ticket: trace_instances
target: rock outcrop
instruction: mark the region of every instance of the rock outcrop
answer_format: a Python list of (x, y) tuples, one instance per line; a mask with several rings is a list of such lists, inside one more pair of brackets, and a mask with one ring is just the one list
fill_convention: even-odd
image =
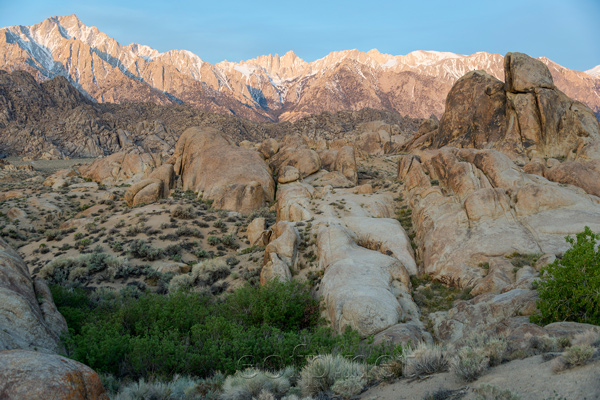
[(57, 400), (83, 399), (94, 400), (109, 400), (97, 373), (85, 365), (61, 356), (23, 350), (12, 350), (8, 351), (0, 351), (0, 398), (8, 400), (19, 400), (23, 399), (40, 400), (51, 398)]
[(269, 169), (258, 152), (236, 146), (227, 139), (217, 129), (193, 127), (186, 130), (177, 142), (174, 155), (169, 162), (174, 165), (174, 173), (181, 176), (183, 190), (192, 190), (204, 199), (212, 201), (215, 208), (229, 210), (246, 213), (264, 206), (273, 200), (275, 189), (274, 181)]
[(148, 204), (156, 201), (162, 198), (166, 198), (170, 195), (170, 190), (173, 186), (175, 177), (172, 164), (166, 163), (155, 169), (150, 173), (148, 178), (134, 184), (128, 188), (124, 196), (126, 201), (129, 206), (134, 206), (142, 204)]
[(446, 101), (446, 110), (440, 121), (439, 128), (432, 138), (432, 148), (439, 148), (444, 146), (467, 147), (483, 149), (492, 147), (511, 155), (515, 159), (528, 161), (533, 158), (558, 157), (573, 159), (600, 159), (597, 144), (600, 140), (600, 126), (593, 112), (585, 105), (571, 99), (554, 86), (552, 76), (545, 64), (522, 53), (507, 53), (504, 59), (505, 83), (482, 71), (473, 71), (459, 79), (448, 94)]
[(318, 171), (321, 167), (321, 161), (317, 152), (309, 148), (306, 140), (299, 136), (286, 136), (280, 145), (280, 149), (274, 156), (269, 159), (269, 163), (277, 175), (281, 174), (286, 166), (291, 166), (296, 168), (299, 172), (302, 179)]
[(66, 322), (55, 306), (49, 289), (43, 280), (32, 280), (26, 265), (19, 255), (0, 238), (0, 350), (15, 349), (37, 349), (48, 352), (58, 352), (62, 347), (60, 340), (61, 334), (67, 331)]
[(118, 152), (99, 159), (88, 165), (84, 165), (78, 169), (81, 176), (102, 184), (109, 185), (121, 183), (133, 183), (142, 179), (144, 175), (148, 173), (161, 164), (160, 156), (146, 152), (138, 148), (125, 152)]
[(486, 272), (481, 266), (493, 259), (515, 253), (526, 254), (563, 253), (568, 247), (563, 237), (582, 231), (587, 224), (595, 231), (600, 230), (600, 199), (577, 189), (566, 188), (535, 175), (526, 174), (506, 156), (495, 150), (456, 149), (447, 147), (439, 150), (422, 152), (419, 156), (412, 155), (402, 156), (399, 163), (398, 178), (403, 181), (417, 233), (416, 241), (425, 272), (445, 284), (471, 288), (483, 279)]

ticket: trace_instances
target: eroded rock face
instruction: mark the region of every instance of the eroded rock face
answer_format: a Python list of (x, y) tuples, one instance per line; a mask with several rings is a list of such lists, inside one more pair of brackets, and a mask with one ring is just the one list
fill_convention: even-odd
[(354, 147), (350, 146), (344, 146), (338, 151), (337, 156), (334, 163), (334, 170), (339, 172), (355, 186), (358, 181), (357, 167), (356, 160), (355, 151)]
[(287, 166), (295, 167), (299, 171), (301, 179), (318, 171), (321, 167), (321, 161), (317, 152), (309, 148), (306, 140), (299, 136), (293, 135), (286, 136), (280, 145), (279, 151), (272, 157), (269, 160), (270, 165), (277, 175), (281, 174), (283, 168)]
[(0, 350), (17, 349), (38, 349), (50, 352), (58, 352), (62, 347), (59, 336), (68, 329), (66, 323), (54, 304), (50, 291), (43, 280), (32, 280), (26, 265), (19, 255), (5, 242), (0, 238)]
[(406, 316), (394, 294), (392, 285), (394, 281), (401, 282), (407, 279), (408, 273), (397, 259), (359, 246), (352, 240), (348, 231), (340, 225), (320, 226), (318, 231), (319, 263), (325, 270), (320, 292), (325, 303), (329, 320), (336, 331), (343, 332), (348, 325), (358, 331), (361, 335), (366, 336), (377, 333), (393, 325)]
[(134, 184), (127, 189), (124, 196), (126, 201), (129, 206), (133, 206), (152, 203), (161, 198), (167, 198), (174, 183), (174, 172), (172, 164), (167, 163), (153, 170), (150, 174), (148, 178)]
[(417, 229), (417, 250), (424, 264), (424, 271), (445, 284), (466, 287), (478, 286), (478, 291), (498, 288), (514, 281), (515, 277), (506, 275), (499, 269), (491, 269), (492, 275), (482, 283), (487, 272), (481, 266), (498, 257), (503, 257), (512, 253), (529, 254), (561, 253), (569, 248), (563, 237), (582, 231), (587, 224), (594, 231), (600, 230), (600, 200), (576, 188), (563, 187), (538, 176), (527, 174), (506, 156), (495, 150), (456, 149), (447, 147), (439, 150), (422, 152), (419, 157), (411, 155), (402, 156), (399, 162), (399, 178), (403, 182), (412, 211), (413, 224)]
[[(482, 71), (472, 71), (458, 80), (449, 93), (446, 102), (446, 110), (440, 121), (439, 129), (433, 136), (432, 144), (421, 142), (419, 146), (438, 148), (448, 145), (459, 147), (470, 147), (480, 149), (493, 147), (511, 155), (513, 158), (527, 160), (537, 157), (560, 157), (592, 159), (600, 159), (598, 144), (600, 140), (600, 127), (594, 113), (586, 106), (571, 99), (555, 87), (550, 72), (545, 64), (522, 53), (508, 53), (505, 57), (505, 83)], [(420, 147), (413, 143), (413, 148)]]
[(133, 183), (139, 181), (143, 176), (151, 171), (161, 163), (158, 155), (145, 152), (139, 149), (134, 149), (130, 151), (115, 153), (109, 156), (98, 159), (91, 164), (79, 168), (80, 175), (102, 184), (110, 185), (118, 183)]
[(267, 166), (257, 151), (237, 147), (215, 129), (195, 127), (186, 130), (181, 136), (176, 146), (174, 155), (171, 159), (176, 174), (181, 175), (183, 190), (192, 190), (207, 200), (212, 200), (215, 208), (223, 209), (245, 213), (262, 207), (273, 200), (275, 188), (273, 179)]
[(559, 163), (548, 169), (542, 168), (540, 172), (549, 180), (560, 183), (574, 185), (581, 188), (590, 194), (600, 197), (600, 160), (593, 160), (588, 162), (568, 161)]
[(97, 373), (85, 365), (61, 356), (25, 350), (0, 351), (0, 398), (8, 400), (18, 400), (25, 399), (40, 400), (49, 398), (59, 400), (81, 399), (98, 400), (109, 400)]

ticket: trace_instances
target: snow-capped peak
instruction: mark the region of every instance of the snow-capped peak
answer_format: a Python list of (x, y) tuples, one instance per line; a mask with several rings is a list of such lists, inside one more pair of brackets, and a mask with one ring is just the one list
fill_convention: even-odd
[(588, 74), (589, 75), (595, 77), (600, 77), (600, 65), (596, 65), (598, 66), (584, 72)]

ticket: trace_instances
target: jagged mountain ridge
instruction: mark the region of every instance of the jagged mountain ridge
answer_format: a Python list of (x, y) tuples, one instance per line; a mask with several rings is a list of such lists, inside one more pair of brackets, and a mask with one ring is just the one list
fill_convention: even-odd
[[(87, 27), (75, 15), (49, 18), (36, 25), (0, 28), (0, 68), (10, 70), (25, 69), (40, 81), (59, 75), (64, 76), (89, 98), (101, 102), (129, 102), (150, 101), (160, 104), (185, 103), (204, 111), (236, 115), (256, 121), (296, 120), (304, 116), (325, 111), (358, 110), (366, 107), (391, 110), (421, 118), (443, 114), (445, 97), (455, 81), (470, 70), (482, 69), (503, 80), (503, 59), (501, 55), (481, 52), (470, 55), (427, 51), (416, 51), (406, 55), (394, 56), (377, 51), (361, 52), (357, 50), (336, 51), (314, 62), (306, 62), (290, 51), (284, 55), (267, 55), (237, 63), (225, 61), (212, 65), (187, 50), (172, 50), (162, 53), (147, 46), (134, 43), (124, 46), (95, 27)], [(545, 58), (541, 58), (549, 67), (559, 88), (571, 97), (583, 102), (596, 112), (600, 112), (600, 78), (584, 72), (569, 70)]]

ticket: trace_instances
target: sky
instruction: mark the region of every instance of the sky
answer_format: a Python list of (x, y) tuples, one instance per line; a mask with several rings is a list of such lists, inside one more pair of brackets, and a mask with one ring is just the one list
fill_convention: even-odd
[(575, 70), (586, 70), (600, 64), (600, 0), (539, 0), (468, 1), (414, 0), (408, 1), (354, 0), (338, 1), (316, 0), (293, 1), (183, 0), (139, 1), (109, 0), (0, 0), (0, 27), (15, 25), (31, 25), (51, 16), (75, 14), (87, 25), (95, 26), (124, 45), (134, 42), (150, 46), (162, 52), (174, 49), (187, 49), (210, 63), (251, 59), (264, 54), (283, 54), (290, 50), (307, 61), (314, 61), (333, 51), (353, 49), (364, 51), (376, 48), (383, 53), (401, 55), (416, 50), (432, 50), (468, 54), (480, 51), (504, 54), (510, 51), (520, 51), (535, 57), (545, 56), (562, 65)]

